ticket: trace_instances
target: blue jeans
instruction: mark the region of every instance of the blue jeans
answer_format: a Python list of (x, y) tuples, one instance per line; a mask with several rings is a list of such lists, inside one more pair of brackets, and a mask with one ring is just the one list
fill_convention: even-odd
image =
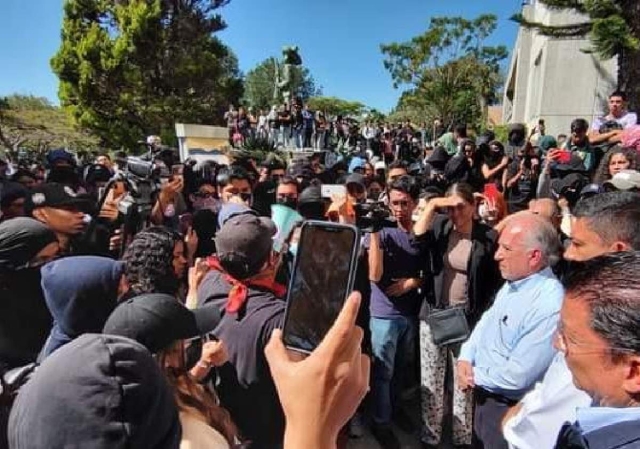
[(386, 425), (391, 423), (393, 409), (392, 390), (392, 380), (394, 376), (394, 369), (404, 367), (409, 359), (414, 357), (417, 331), (417, 317), (396, 317), (384, 319), (372, 317), (370, 321), (373, 354), (374, 358), (372, 390), (374, 412), (373, 419), (376, 425)]

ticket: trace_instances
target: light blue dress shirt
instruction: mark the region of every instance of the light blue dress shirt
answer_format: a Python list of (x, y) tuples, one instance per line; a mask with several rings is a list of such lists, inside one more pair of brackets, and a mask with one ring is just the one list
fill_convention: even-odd
[(602, 428), (615, 424), (628, 421), (636, 421), (640, 420), (640, 407), (619, 408), (601, 407), (590, 407), (577, 409), (577, 421), (584, 434), (587, 434)]
[(554, 357), (556, 352), (553, 346), (553, 339), (557, 326), (564, 293), (562, 286), (549, 267), (520, 281), (505, 283), (498, 293), (495, 302), (489, 310), (485, 312), (467, 342), (462, 345), (459, 360), (469, 361), (474, 368), (474, 384), (488, 391), (513, 399), (520, 399), (544, 374)]

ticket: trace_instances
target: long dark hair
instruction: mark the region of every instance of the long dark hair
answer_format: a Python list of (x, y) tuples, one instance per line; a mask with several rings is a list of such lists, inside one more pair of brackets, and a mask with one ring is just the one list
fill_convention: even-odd
[[(180, 341), (160, 352), (155, 356), (168, 382), (172, 388), (179, 410), (193, 409), (203, 417), (208, 425), (220, 433), (226, 440), (232, 448), (237, 446), (237, 440), (241, 440), (239, 432), (228, 411), (219, 405), (219, 401), (214, 392), (200, 384), (191, 376), (186, 366), (183, 343)], [(179, 358), (180, 362), (178, 367), (170, 366), (167, 360), (170, 354), (175, 351), (181, 352)]]

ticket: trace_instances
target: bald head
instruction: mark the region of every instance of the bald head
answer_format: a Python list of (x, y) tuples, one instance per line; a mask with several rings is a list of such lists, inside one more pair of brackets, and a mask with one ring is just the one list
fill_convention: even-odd
[(560, 246), (557, 233), (549, 221), (539, 216), (529, 212), (513, 215), (505, 224), (500, 234), (499, 247), (495, 257), (499, 264), (503, 278), (509, 281), (514, 281), (523, 279), (547, 267), (555, 264), (559, 259)]
[(548, 198), (544, 198), (542, 199), (532, 200), (529, 204), (529, 211), (532, 213), (548, 220), (553, 224), (556, 229), (559, 227), (561, 219), (561, 211), (556, 201)]

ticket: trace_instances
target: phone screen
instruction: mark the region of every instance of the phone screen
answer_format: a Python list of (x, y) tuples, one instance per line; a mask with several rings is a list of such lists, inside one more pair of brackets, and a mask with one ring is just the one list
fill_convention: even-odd
[(333, 196), (346, 196), (347, 190), (345, 185), (325, 185), (327, 184), (321, 186), (321, 194), (322, 198), (327, 198), (332, 199)]
[(309, 353), (318, 346), (335, 321), (347, 297), (351, 292), (354, 280), (359, 246), (359, 232), (355, 227), (325, 222), (316, 222), (310, 221), (303, 225), (287, 298), (287, 310), (283, 333), (284, 342), (287, 347)]

